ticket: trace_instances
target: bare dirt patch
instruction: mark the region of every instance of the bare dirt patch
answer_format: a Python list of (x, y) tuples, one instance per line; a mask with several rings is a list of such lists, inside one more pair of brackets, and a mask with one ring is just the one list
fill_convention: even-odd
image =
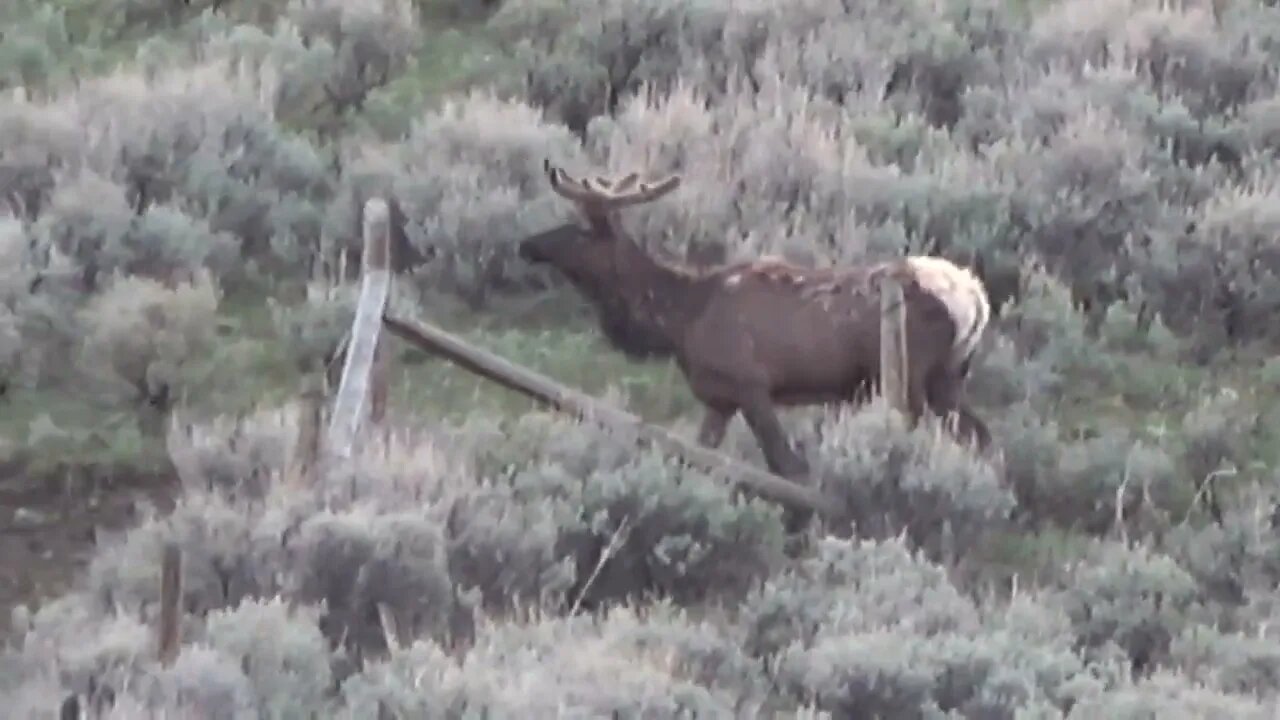
[(140, 474), (136, 471), (102, 468), (70, 467), (32, 473), (21, 460), (0, 464), (0, 645), (12, 639), (11, 612), (18, 604), (33, 609), (71, 589), (92, 556), (99, 530), (124, 530), (136, 520), (141, 503), (148, 502), (168, 512), (177, 484), (172, 477)]

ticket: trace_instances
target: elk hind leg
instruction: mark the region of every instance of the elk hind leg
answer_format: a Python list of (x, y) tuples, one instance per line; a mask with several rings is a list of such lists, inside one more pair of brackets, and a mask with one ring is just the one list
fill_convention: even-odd
[(989, 447), (991, 440), (990, 432), (985, 422), (974, 413), (962, 399), (962, 390), (966, 377), (963, 369), (957, 370), (942, 366), (937, 368), (928, 376), (925, 388), (927, 401), (930, 409), (941, 418), (946, 429), (961, 442), (968, 442), (977, 446), (978, 451), (984, 451)]
[(906, 391), (907, 415), (912, 426), (918, 423), (925, 411), (931, 407), (929, 388), (930, 372), (919, 366), (910, 366), (905, 380), (907, 384)]
[(956, 406), (943, 416), (947, 430), (962, 443), (968, 443), (975, 447), (980, 452), (986, 452), (991, 445), (992, 439), (989, 429), (983, 420), (966, 405), (962, 404)]

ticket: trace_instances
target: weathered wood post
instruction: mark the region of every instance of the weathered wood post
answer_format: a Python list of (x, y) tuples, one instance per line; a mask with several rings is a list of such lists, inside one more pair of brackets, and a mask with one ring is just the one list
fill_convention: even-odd
[(157, 653), (160, 663), (167, 668), (177, 657), (180, 645), (181, 589), (181, 552), (177, 545), (171, 542), (164, 546), (161, 562), (160, 609), (157, 626)]
[(880, 388), (882, 396), (895, 408), (904, 413), (908, 410), (907, 393), (908, 361), (906, 343), (906, 307), (902, 286), (894, 277), (884, 276), (879, 282), (881, 306), (880, 323)]
[(380, 342), (381, 319), (390, 293), (390, 214), (388, 204), (380, 198), (371, 198), (365, 203), (362, 229), (363, 249), (361, 290), (326, 440), (326, 452), (337, 458), (348, 458), (352, 453), (366, 413), (372, 404), (377, 413), (381, 413), (385, 399), (386, 363), (382, 362), (382, 372), (374, 373)]
[(292, 453), (285, 471), (285, 484), (292, 486), (304, 486), (310, 484), (310, 478), (321, 456), (324, 407), (326, 402), (325, 385), (323, 378), (308, 378), (300, 395), (298, 404), (299, 410), (297, 434)]

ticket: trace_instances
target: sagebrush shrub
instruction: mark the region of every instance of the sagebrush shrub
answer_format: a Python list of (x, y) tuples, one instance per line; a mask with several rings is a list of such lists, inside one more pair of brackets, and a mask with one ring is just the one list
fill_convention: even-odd
[(756, 668), (741, 655), (731, 638), (710, 624), (697, 622), (660, 607), (639, 615), (633, 610), (618, 609), (599, 620), (584, 617), (540, 620), (524, 624), (501, 624), (484, 627), (471, 650), (457, 663), (434, 646), (423, 642), (393, 653), (387, 662), (370, 666), (343, 684), (346, 718), (374, 715), (380, 705), (393, 713), (421, 717), (443, 717), (465, 712), (498, 716), (637, 717), (729, 716), (760, 711), (764, 685)]
[(1254, 609), (1246, 607), (1252, 595), (1270, 593), (1280, 582), (1280, 541), (1275, 537), (1273, 516), (1279, 506), (1270, 482), (1259, 487), (1245, 488), (1231, 496), (1237, 501), (1223, 509), (1221, 521), (1198, 526), (1189, 523), (1190, 516), (1170, 530), (1164, 538), (1164, 547), (1201, 585), (1208, 598), (1226, 608), (1241, 612), (1228, 614), (1228, 626), (1246, 631), (1267, 620), (1268, 614), (1256, 618)]
[(604, 4), (547, 2), (540, 0), (505, 2), (490, 22), (500, 38), (513, 44), (513, 55), (528, 71), (519, 88), (534, 104), (548, 109), (552, 117), (581, 133), (593, 117), (613, 112), (618, 99), (635, 91), (644, 81), (671, 81), (680, 69), (682, 38), (714, 37), (715, 28), (727, 18), (722, 6), (708, 5), (709, 12), (691, 13), (679, 3), (618, 0)]
[(318, 613), (311, 607), (291, 607), (279, 597), (271, 600), (248, 600), (231, 609), (209, 613), (204, 630), (206, 641), (212, 649), (239, 661), (254, 688), (255, 706), (259, 711), (278, 718), (307, 717), (310, 709), (322, 706), (330, 690), (332, 679), (328, 644), (318, 627)]
[(51, 380), (74, 375), (72, 368), (82, 340), (77, 314), (83, 298), (78, 280), (80, 273), (74, 262), (55, 252), (44, 258), (37, 244), (32, 242), (32, 234), (16, 219), (0, 218), (0, 305), (0, 364), (3, 381), (11, 387), (36, 387)]
[[(560, 442), (545, 445), (540, 456), (511, 455), (516, 462), (478, 484), (469, 471), (495, 465), (485, 459), (443, 454), (431, 436), (375, 449), (351, 470), (322, 473), (301, 493), (282, 469), (292, 449), (287, 422), (267, 415), (233, 427), (175, 429), (169, 438), (188, 490), (168, 517), (146, 516), (93, 560), (83, 592), (36, 613), (29, 636), (34, 643), (51, 623), (58, 633), (76, 623), (107, 622), (118, 615), (154, 621), (159, 594), (158, 557), (167, 542), (183, 550), (183, 634), (212, 648), (186, 647), (192, 659), (244, 669), (203, 689), (260, 708), (281, 703), (282, 684), (292, 687), (288, 697), (317, 697), (319, 676), (297, 670), (301, 662), (334, 662), (314, 656), (315, 647), (341, 647), (359, 663), (420, 641), (467, 646), (476, 641), (475, 611), (488, 611), (480, 618), (555, 611), (633, 597), (666, 595), (681, 603), (717, 598), (731, 601), (782, 564), (782, 532), (777, 509), (731, 498), (731, 489), (697, 473), (684, 473), (651, 452), (631, 459), (624, 443), (603, 458), (555, 419), (548, 428)], [(763, 692), (748, 663), (730, 651), (734, 644), (711, 635), (690, 636), (638, 633), (639, 653), (665, 658), (673, 643), (690, 656), (692, 679), (673, 682), (703, 707), (722, 707), (740, 688)], [(182, 677), (133, 668), (131, 678), (152, 677), (129, 697), (147, 707), (174, 700), (167, 694)], [(289, 643), (260, 647), (251, 628), (282, 619), (299, 625)], [(639, 698), (663, 696), (643, 674), (635, 688), (599, 700), (625, 709)], [(209, 452), (220, 444), (240, 460), (215, 464)], [(506, 702), (506, 690), (486, 685), (469, 691)], [(619, 441), (598, 430), (581, 434), (604, 447)], [(58, 663), (68, 638), (46, 645)], [(521, 445), (518, 440), (506, 449), (488, 445), (499, 456)], [(722, 681), (733, 690), (706, 691)], [(294, 602), (318, 609), (286, 610)]]
[(286, 472), (288, 463), (297, 450), (298, 430), (302, 408), (295, 406), (262, 411), (241, 417), (220, 417), (196, 424), (178, 412), (170, 424), (165, 439), (167, 452), (184, 491), (196, 494), (208, 493), (227, 499), (261, 499), (267, 496), (278, 479)]
[[(316, 79), (322, 84), (322, 94), (339, 114), (360, 110), (371, 90), (387, 83), (406, 67), (417, 42), (417, 17), (410, 0), (360, 0), (356, 2), (336, 2), (332, 0), (293, 0), (284, 14), (296, 25), (303, 47), (325, 44), (332, 57), (328, 59), (327, 75)], [(303, 78), (286, 78), (284, 82), (299, 81)]]
[(0, 10), (0, 20), (8, 30), (0, 42), (0, 90), (19, 88), (26, 90), (43, 89), (56, 80), (63, 80), (66, 69), (59, 61), (69, 56), (74, 56), (76, 48), (68, 34), (64, 13), (55, 7), (26, 0), (13, 0)]
[(105, 617), (88, 609), (79, 596), (68, 596), (43, 608), (34, 616), (20, 648), (17, 678), (21, 680), (12, 696), (18, 716), (50, 712), (69, 693), (79, 693), (92, 706), (107, 700), (112, 692), (156, 668), (148, 655), (153, 639), (151, 630), (135, 617), (118, 615)]
[[(128, 264), (135, 259), (126, 241), (135, 217), (124, 186), (90, 170), (85, 170), (74, 176), (64, 177), (52, 191), (47, 206), (43, 208), (34, 229), (50, 250), (56, 248), (58, 252), (74, 260), (81, 271), (80, 279), (84, 290), (91, 293), (97, 291), (101, 280), (115, 272), (126, 272)], [(162, 241), (142, 249), (163, 256), (169, 249)], [(192, 265), (182, 264), (183, 271), (199, 268), (201, 258), (197, 257)], [(181, 252), (169, 252), (178, 261), (184, 260)], [(162, 281), (169, 278), (162, 275), (153, 279)]]
[[(280, 124), (313, 130), (330, 139), (349, 127), (364, 109), (372, 93), (394, 81), (413, 65), (413, 54), (421, 45), (418, 16), (409, 0), (362, 0), (342, 3), (329, 0), (294, 0), (265, 8), (266, 17), (255, 24), (239, 24), (203, 17), (185, 43), (173, 51), (200, 60), (215, 58), (236, 67), (242, 79), (256, 89)], [(248, 6), (241, 13), (253, 12)]]
[(61, 170), (77, 160), (81, 151), (82, 134), (73, 115), (19, 99), (3, 98), (0, 103), (0, 155), (5, 159), (6, 171), (0, 179), (0, 193), (10, 214), (21, 219), (36, 219), (56, 184), (55, 171)]
[(1242, 111), (1244, 133), (1251, 147), (1259, 151), (1262, 158), (1272, 157), (1280, 147), (1280, 94), (1256, 100)]
[(1091, 665), (1074, 653), (1068, 620), (1060, 611), (1041, 607), (1041, 598), (1013, 602), (1007, 615), (987, 609), (988, 616), (949, 582), (943, 569), (911, 554), (901, 539), (883, 542), (827, 540), (820, 544), (817, 556), (796, 570), (769, 581), (746, 605), (744, 617), (751, 653), (770, 659), (771, 673), (783, 691), (800, 702), (810, 702), (835, 715), (921, 716), (950, 712), (970, 716), (1011, 717), (1020, 712), (1058, 716), (1078, 699), (1100, 693), (1108, 669)]
[(404, 231), (414, 250), (429, 261), (420, 273), (427, 288), (454, 292), (479, 307), (494, 293), (545, 286), (526, 264), (515, 258), (515, 243), (526, 235), (548, 229), (566, 218), (568, 209), (556, 201), (542, 168), (544, 159), (564, 163), (580, 155), (568, 130), (545, 121), (539, 111), (524, 103), (502, 101), (490, 93), (480, 91), (452, 100), (419, 118), (402, 145), (388, 149), (370, 147), (356, 154), (338, 205), (330, 211), (326, 229), (335, 246), (356, 247), (359, 206), (371, 193), (391, 193), (406, 215)]
[[(309, 260), (318, 248), (322, 204), (332, 181), (322, 151), (302, 138), (286, 133), (272, 118), (250, 82), (237, 78), (223, 62), (211, 61), (192, 68), (169, 68), (151, 77), (123, 72), (95, 79), (40, 104), (5, 101), (0, 120), (6, 128), (3, 153), (18, 160), (18, 172), (7, 178), (0, 192), (19, 199), (26, 216), (37, 220), (57, 187), (66, 221), (47, 223), (59, 244), (83, 263), (96, 261), (97, 266), (152, 261), (146, 254), (158, 252), (201, 260), (234, 237), (234, 247), (249, 259), (270, 265), (273, 258), (290, 261)], [(121, 191), (128, 208), (146, 219), (120, 228)], [(93, 250), (111, 239), (125, 247), (101, 247), (108, 257), (94, 257)], [(106, 206), (94, 207), (99, 191)], [(80, 181), (61, 189), (63, 181)], [(81, 239), (76, 230), (89, 232)]]
[(25, 347), (23, 340), (22, 306), (30, 296), (28, 290), (35, 274), (26, 256), (26, 236), (19, 221), (8, 218), (0, 218), (0, 385), (7, 385), (16, 379), (21, 369)]
[[(977, 620), (976, 611), (948, 581), (943, 570), (916, 554), (902, 540), (877, 541), (827, 538), (818, 543), (814, 557), (803, 562), (798, 568), (770, 578), (761, 590), (752, 593), (745, 604), (743, 622), (748, 631), (747, 647), (753, 656), (767, 657), (793, 644), (809, 646), (825, 632), (865, 629), (895, 622), (905, 623), (927, 634), (973, 627)], [(856, 609), (843, 607), (850, 600), (857, 602)]]
[(1213, 514), (1220, 516), (1222, 512), (1220, 498), (1230, 494), (1221, 492), (1224, 485), (1247, 475), (1248, 471), (1250, 442), (1259, 430), (1259, 413), (1250, 407), (1235, 389), (1224, 387), (1202, 400), (1183, 415), (1180, 437), (1183, 445), (1182, 464), (1196, 492), (1194, 502), (1207, 504)]
[(103, 716), (111, 718), (135, 717), (148, 711), (176, 715), (196, 715), (224, 720), (242, 720), (252, 716), (255, 704), (252, 683), (235, 658), (224, 655), (203, 644), (192, 644), (183, 648), (170, 668), (158, 668), (152, 673), (138, 678), (113, 697)]
[(1186, 499), (1188, 486), (1180, 484), (1176, 464), (1169, 454), (1158, 446), (1139, 439), (1123, 427), (1109, 427), (1097, 437), (1062, 443), (1054, 458), (1054, 468), (1036, 478), (1033, 491), (1039, 517), (1068, 527), (1073, 526), (1099, 535), (1110, 529), (1123, 529), (1127, 521), (1144, 512), (1166, 513), (1182, 504), (1174, 501)]
[(997, 467), (954, 442), (937, 423), (925, 422), (913, 429), (906, 428), (905, 419), (878, 398), (859, 411), (839, 413), (817, 431), (814, 468), (824, 493), (841, 501), (840, 525), (831, 529), (838, 533), (848, 532), (843, 524), (850, 521), (858, 537), (885, 539), (902, 533), (934, 560), (953, 563), (971, 554), (984, 539), (1004, 524), (1016, 504), (1011, 493), (1003, 487)]
[(595, 604), (657, 593), (685, 603), (738, 597), (755, 582), (778, 566), (782, 559), (783, 536), (779, 509), (760, 500), (741, 498), (722, 480), (680, 465), (652, 450), (635, 451), (633, 438), (576, 424), (574, 433), (563, 432), (567, 422), (557, 419), (542, 423), (523, 423), (515, 427), (506, 441), (481, 453), (482, 467), (498, 469), (489, 480), (525, 503), (543, 502), (558, 524), (557, 553), (572, 558), (576, 569), (571, 601)]
[(430, 637), (446, 640), (461, 632), (450, 626), (454, 608), (454, 588), (449, 574), (444, 530), (423, 512), (372, 513), (355, 509), (341, 513), (321, 512), (302, 522), (293, 550), (298, 561), (296, 593), (306, 602), (325, 604), (320, 624), (331, 641), (341, 640), (345, 647), (363, 652), (382, 652), (388, 644), (388, 621), (394, 633), (404, 633), (403, 638)]
[(165, 543), (176, 543), (183, 552), (183, 606), (189, 613), (198, 614), (231, 607), (248, 598), (269, 597), (283, 590), (288, 549), (282, 543), (290, 524), (273, 522), (274, 511), (250, 516), (238, 505), (215, 496), (192, 493), (167, 519), (144, 522), (114, 542), (103, 542), (114, 551), (94, 558), (87, 571), (88, 592), (100, 606), (153, 617), (159, 597), (159, 562)]
[(866, 89), (882, 95), (895, 82), (911, 95), (904, 107), (921, 110), (941, 124), (954, 122), (958, 98), (969, 84), (986, 80), (994, 66), (987, 49), (1001, 49), (1015, 37), (1016, 24), (993, 3), (975, 3), (967, 14), (929, 3), (864, 3), (852, 6), (806, 1), (782, 6), (772, 2), (708, 1), (692, 12), (679, 3), (618, 0), (602, 3), (553, 3), (542, 0), (509, 0), (489, 22), (500, 38), (514, 44), (513, 56), (526, 72), (518, 86), (534, 102), (549, 109), (557, 118), (580, 132), (596, 116), (614, 113), (621, 99), (647, 84), (665, 92), (684, 78), (691, 78), (702, 91), (717, 93), (736, 83), (765, 84), (782, 81), (840, 103)]
[[(294, 452), (295, 420), (266, 414), (242, 423), (172, 428), (168, 440), (187, 493), (167, 518), (147, 517), (91, 563), (87, 591), (98, 607), (151, 615), (158, 597), (158, 558), (166, 542), (183, 548), (184, 607), (195, 614), (224, 610), (244, 602), (278, 595), (326, 606), (319, 622), (330, 642), (343, 638), (357, 655), (384, 651), (388, 623), (406, 638), (431, 637), (443, 642), (467, 637), (475, 605), (500, 614), (526, 608), (559, 609), (655, 595), (669, 596), (679, 602), (736, 598), (782, 563), (782, 534), (778, 510), (761, 502), (733, 498), (732, 488), (700, 473), (684, 472), (652, 451), (634, 457), (626, 440), (602, 431), (563, 432), (572, 424), (557, 418), (541, 429), (532, 423), (505, 443), (486, 443), (484, 454), (469, 447), (447, 452), (439, 445), (447, 436), (425, 434), (369, 449), (369, 461), (315, 475), (311, 492), (298, 492), (287, 466)], [(532, 439), (538, 453), (520, 451)]]
[(626, 214), (623, 222), (646, 246), (687, 258), (691, 250), (706, 248), (734, 261), (767, 252), (812, 265), (875, 257), (900, 246), (904, 231), (894, 220), (897, 190), (906, 190), (899, 170), (871, 162), (861, 144), (850, 138), (837, 107), (807, 91), (786, 86), (758, 95), (741, 89), (714, 103), (699, 89), (681, 83), (669, 94), (650, 92), (631, 98), (612, 119), (601, 119), (588, 129), (588, 145), (596, 165), (578, 173), (638, 171), (647, 175), (681, 172), (682, 184), (669, 198)]
[(1205, 626), (1188, 627), (1170, 646), (1171, 660), (1193, 680), (1228, 693), (1265, 696), (1280, 682), (1280, 656), (1273, 639), (1260, 634), (1227, 633)]
[(1099, 544), (1087, 562), (1079, 562), (1070, 571), (1067, 585), (1061, 593), (1061, 599), (1081, 644), (1087, 648), (1102, 648), (1109, 645), (1121, 648), (1137, 670), (1148, 670), (1165, 661), (1172, 641), (1190, 625), (1204, 618), (1203, 595), (1193, 577), (1172, 558), (1140, 545), (1128, 546), (1110, 542)]
[(215, 317), (220, 299), (220, 292), (208, 274), (202, 273), (189, 282), (180, 284), (170, 289), (158, 282), (138, 277), (119, 278), (107, 289), (92, 299), (82, 312), (81, 323), (85, 330), (81, 366), (90, 377), (107, 383), (110, 390), (122, 390), (125, 398), (163, 416), (169, 412), (187, 388), (200, 381), (216, 339)]
[(1121, 684), (1096, 697), (1087, 699), (1075, 705), (1067, 716), (1071, 720), (1104, 717), (1126, 720), (1155, 717), (1193, 718), (1227, 716), (1249, 720), (1260, 720), (1274, 716), (1274, 701), (1262, 700), (1249, 695), (1221, 692), (1193, 682), (1182, 676), (1167, 672), (1160, 672), (1150, 679)]

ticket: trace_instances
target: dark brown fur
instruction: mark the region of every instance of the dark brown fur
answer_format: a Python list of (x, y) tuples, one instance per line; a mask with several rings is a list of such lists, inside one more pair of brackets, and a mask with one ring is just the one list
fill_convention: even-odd
[(942, 416), (954, 411), (960, 435), (975, 437), (981, 448), (990, 441), (986, 426), (963, 405), (959, 396), (970, 359), (954, 360), (955, 323), (942, 301), (916, 284), (904, 261), (821, 269), (799, 268), (771, 257), (700, 272), (658, 261), (636, 244), (617, 224), (616, 207), (653, 199), (654, 188), (640, 185), (651, 196), (639, 199), (610, 194), (610, 189), (636, 185), (634, 175), (615, 184), (597, 180), (604, 191), (573, 181), (549, 166), (554, 187), (578, 206), (587, 226), (564, 225), (522, 241), (518, 253), (529, 262), (552, 264), (595, 306), (604, 333), (612, 345), (632, 358), (673, 357), (706, 412), (699, 431), (699, 442), (712, 448), (722, 443), (729, 421), (740, 411), (758, 440), (772, 472), (791, 478), (807, 475), (807, 463), (791, 447), (776, 411), (779, 406), (866, 401), (879, 375), (879, 297), (876, 276), (891, 274), (903, 280), (907, 307), (908, 391), (911, 414), (916, 418), (928, 407)]

